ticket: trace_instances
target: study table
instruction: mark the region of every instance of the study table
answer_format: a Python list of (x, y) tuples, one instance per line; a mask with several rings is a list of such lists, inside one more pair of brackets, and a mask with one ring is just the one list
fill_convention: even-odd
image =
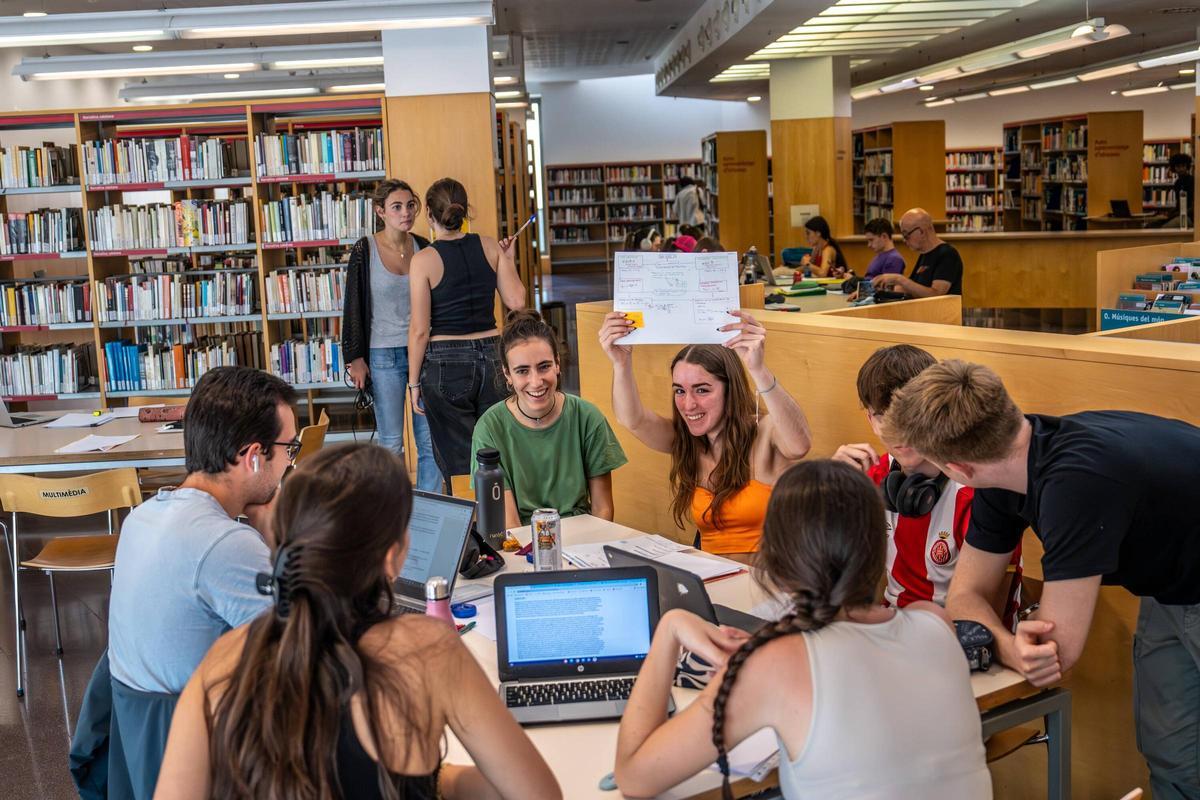
[[(132, 417), (115, 419), (96, 427), (78, 428), (47, 428), (45, 424), (12, 429), (0, 427), (0, 473), (38, 473), (88, 471), (126, 467), (149, 468), (182, 466), (184, 462), (183, 437), (181, 432), (158, 433), (156, 429), (164, 423), (143, 423)], [(89, 435), (120, 436), (137, 434), (137, 438), (104, 452), (93, 452), (73, 454), (58, 454), (55, 450)]]
[[(1048, 799), (1059, 800), (1070, 797), (1070, 693), (1064, 689), (1039, 690), (1027, 684), (1017, 672), (995, 665), (988, 673), (972, 673), (971, 686), (981, 713), (984, 738), (1043, 717), (1049, 738)], [(591, 798), (617, 800), (621, 793), (600, 790), (599, 781), (613, 769), (618, 721), (527, 726), (525, 730), (554, 773), (567, 799)], [(601, 543), (637, 536), (643, 532), (591, 516), (586, 515), (562, 519), (563, 544)], [(747, 572), (743, 572), (705, 584), (713, 602), (747, 612), (768, 598)], [(719, 797), (720, 773), (714, 770), (706, 770), (659, 796), (671, 799)], [(493, 684), (499, 686), (496, 643), (477, 629), (467, 632), (462, 640), (481, 665)], [(773, 775), (760, 785), (747, 778), (734, 783), (735, 793), (741, 797), (775, 784)], [(471, 763), (468, 753), (450, 733), (447, 763)], [(686, 707), (700, 692), (675, 687), (672, 691), (677, 708)], [(523, 557), (506, 554), (505, 572), (533, 570)], [(456, 583), (456, 593), (492, 583), (495, 576)], [(512, 531), (523, 544), (530, 540), (529, 527)], [(697, 553), (703, 557), (717, 558), (709, 554)]]

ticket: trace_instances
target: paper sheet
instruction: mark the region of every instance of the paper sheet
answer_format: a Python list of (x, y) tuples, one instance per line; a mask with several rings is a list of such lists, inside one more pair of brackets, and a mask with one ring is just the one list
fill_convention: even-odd
[(74, 454), (98, 451), (106, 452), (139, 436), (135, 434), (122, 436), (101, 436), (92, 434), (55, 450), (58, 454)]
[(641, 312), (645, 324), (620, 340), (620, 344), (664, 344), (723, 343), (737, 334), (719, 331), (718, 327), (738, 321), (726, 312), (740, 307), (736, 252), (698, 253), (617, 252), (614, 264), (614, 311)]
[(663, 555), (656, 559), (661, 563), (680, 568), (692, 573), (704, 580), (710, 580), (744, 571), (745, 567), (741, 563), (726, 559), (720, 559), (702, 556), (684, 552), (676, 552)]
[(609, 564), (604, 552), (605, 545), (615, 547), (647, 558), (658, 559), (666, 555), (689, 549), (687, 545), (680, 544), (657, 534), (649, 534), (610, 542), (571, 545), (563, 548), (563, 557), (569, 563), (578, 568), (607, 568)]
[(75, 428), (94, 427), (108, 422), (116, 418), (116, 414), (110, 413), (96, 415), (89, 413), (68, 413), (46, 424), (46, 428)]
[(112, 409), (110, 413), (117, 419), (130, 418), (134, 418), (138, 417), (138, 412), (143, 408), (162, 408), (166, 404), (153, 404), (149, 405), (137, 406), (122, 408), (118, 408)]
[[(777, 736), (772, 728), (763, 728), (737, 745), (734, 749), (728, 752), (729, 765), (731, 774), (737, 776), (749, 776), (760, 782), (769, 771), (776, 768), (779, 763), (779, 750)], [(720, 771), (715, 763), (709, 769)]]
[(476, 626), (472, 632), (476, 632), (495, 642), (497, 637), (494, 600), (490, 596), (472, 602), (476, 607), (477, 613), (475, 617), (468, 619), (455, 621), (464, 624), (475, 620)]

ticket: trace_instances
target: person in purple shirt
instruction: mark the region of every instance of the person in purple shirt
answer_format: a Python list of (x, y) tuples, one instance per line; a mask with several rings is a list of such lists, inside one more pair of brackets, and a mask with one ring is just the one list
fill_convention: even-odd
[(868, 246), (876, 255), (869, 264), (865, 277), (868, 280), (884, 273), (903, 274), (905, 267), (904, 259), (895, 248), (893, 241), (894, 230), (890, 221), (884, 218), (875, 218), (867, 222), (864, 227), (865, 239)]

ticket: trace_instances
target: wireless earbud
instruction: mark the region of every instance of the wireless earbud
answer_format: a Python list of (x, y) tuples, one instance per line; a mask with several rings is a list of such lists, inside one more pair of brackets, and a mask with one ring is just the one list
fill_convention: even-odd
[(258, 456), (253, 456), (251, 460), (252, 469), (255, 473), (259, 472), (260, 466), (259, 460)]

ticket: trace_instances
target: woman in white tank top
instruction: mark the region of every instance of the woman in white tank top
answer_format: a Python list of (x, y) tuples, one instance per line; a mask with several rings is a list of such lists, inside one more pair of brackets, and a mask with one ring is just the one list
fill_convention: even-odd
[[(626, 797), (655, 796), (717, 761), (725, 773), (724, 796), (730, 798), (727, 751), (762, 728), (773, 728), (780, 747), (780, 783), (785, 798), (880, 800), (976, 800), (993, 796), (982, 742), (980, 718), (970, 686), (967, 663), (945, 612), (933, 603), (915, 602), (903, 609), (883, 608), (878, 603), (886, 546), (884, 512), (877, 490), (861, 472), (833, 461), (807, 461), (788, 469), (776, 484), (768, 506), (756, 578), (792, 599), (794, 612), (750, 635), (714, 626), (686, 612), (672, 610), (662, 617), (622, 719), (617, 750), (616, 781)], [(695, 702), (669, 720), (665, 708), (681, 647), (724, 667)]]

